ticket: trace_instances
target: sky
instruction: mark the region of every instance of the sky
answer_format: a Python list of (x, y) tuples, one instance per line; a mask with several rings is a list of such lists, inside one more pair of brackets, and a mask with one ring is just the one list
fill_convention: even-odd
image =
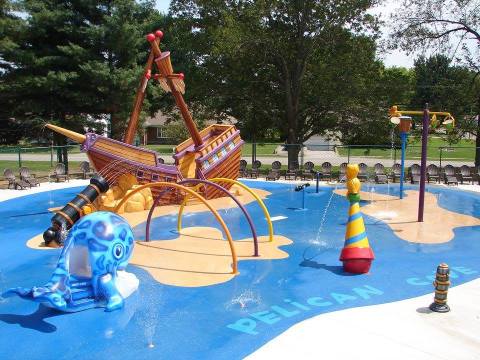
[[(384, 62), (387, 67), (396, 66), (409, 67), (413, 67), (414, 59), (416, 54), (408, 55), (403, 51), (399, 50), (395, 50), (388, 53), (383, 54), (379, 54), (379, 56)], [(381, 16), (382, 21), (388, 21), (391, 16), (395, 11), (399, 7), (400, 1), (396, 0), (386, 0), (380, 5), (370, 11), (372, 13)], [(383, 37), (382, 35), (383, 40), (388, 40), (389, 30), (385, 25), (382, 30)]]
[(163, 12), (167, 12), (168, 11), (169, 3), (170, 5), (170, 0), (156, 0), (156, 8), (161, 11)]
[[(408, 56), (405, 52), (398, 50), (385, 54), (379, 54), (379, 56), (384, 62), (387, 67), (393, 66), (413, 67), (414, 56)], [(373, 9), (372, 13), (377, 14), (381, 14), (385, 20), (390, 16), (399, 5), (399, 0), (385, 0), (382, 5), (374, 9)], [(156, 0), (156, 8), (163, 12), (167, 12), (171, 0)], [(384, 27), (383, 31), (385, 40), (388, 36), (388, 29)]]

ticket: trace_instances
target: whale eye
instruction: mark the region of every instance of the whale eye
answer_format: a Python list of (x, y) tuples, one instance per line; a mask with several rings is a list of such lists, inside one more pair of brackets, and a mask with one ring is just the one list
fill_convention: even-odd
[(113, 253), (113, 254), (116, 259), (120, 259), (123, 255), (124, 251), (124, 248), (122, 244), (117, 244), (114, 246)]

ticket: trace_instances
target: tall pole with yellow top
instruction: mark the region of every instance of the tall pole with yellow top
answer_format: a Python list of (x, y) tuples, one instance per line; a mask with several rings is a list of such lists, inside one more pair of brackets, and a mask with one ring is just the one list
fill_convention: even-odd
[(398, 116), (398, 111), (396, 106), (394, 106), (390, 109), (391, 121), (392, 123), (398, 125), (400, 130), (401, 144), (401, 163), (400, 186), (400, 199), (403, 199), (403, 189), (405, 174), (405, 156), (406, 144), (411, 126), (412, 118), (409, 116)]
[(347, 197), (350, 203), (349, 214), (345, 236), (345, 240), (344, 247), (341, 252), (340, 259), (343, 263), (344, 271), (351, 273), (367, 273), (374, 258), (373, 250), (370, 248), (360, 207), (360, 194), (361, 183), (357, 177), (359, 170), (358, 164), (348, 164), (346, 169), (347, 185), (348, 190)]
[[(402, 129), (402, 122), (406, 127), (406, 123), (401, 120), (406, 117), (402, 115), (423, 115), (422, 124), (422, 141), (421, 164), (421, 174), (419, 194), (418, 216), (417, 221), (419, 222), (423, 222), (424, 208), (424, 199), (426, 175), (427, 149), (428, 132), (430, 121), (435, 128), (438, 125), (437, 116), (445, 116), (441, 124), (454, 126), (455, 121), (452, 115), (447, 112), (430, 112), (428, 108), (428, 104), (425, 104), (425, 107), (423, 111), (399, 111), (397, 106), (392, 106), (389, 111), (392, 123), (400, 124), (401, 132), (406, 131)], [(400, 196), (402, 199), (403, 193), (403, 178), (400, 184)], [(404, 154), (403, 137), (402, 140), (402, 159), (404, 159)], [(402, 165), (402, 171), (403, 169), (403, 163)], [(410, 125), (408, 124), (408, 129)]]

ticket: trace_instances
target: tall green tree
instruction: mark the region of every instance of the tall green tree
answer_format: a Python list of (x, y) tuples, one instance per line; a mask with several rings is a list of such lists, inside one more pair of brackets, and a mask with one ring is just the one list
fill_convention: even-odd
[[(152, 22), (159, 17), (153, 1), (113, 0), (96, 1), (90, 0), (75, 1), (55, 0), (20, 0), (16, 3), (24, 18), (23, 25), (16, 34), (14, 46), (2, 46), (0, 58), (9, 65), (2, 76), (3, 84), (2, 102), (6, 103), (10, 116), (20, 120), (41, 119), (36, 125), (40, 128), (41, 122), (48, 121), (80, 132), (95, 119), (106, 118), (111, 121), (112, 136), (118, 138), (122, 136), (132, 104), (133, 98), (146, 56), (148, 46), (144, 39), (144, 34), (152, 30)], [(145, 107), (147, 111), (151, 110), (152, 102), (147, 100)], [(57, 142), (62, 142), (64, 138), (58, 137)]]
[(411, 101), (411, 108), (423, 108), (425, 103), (429, 103), (430, 108), (439, 111), (447, 111), (459, 118), (471, 113), (474, 109), (474, 99), (471, 87), (473, 78), (473, 73), (466, 67), (453, 64), (449, 58), (442, 54), (438, 54), (427, 57), (421, 56), (414, 61), (415, 83), (415, 93)]
[[(93, 56), (86, 60), (80, 65), (81, 73), (87, 76), (89, 80), (85, 79), (86, 91), (94, 95), (97, 100), (92, 103), (97, 107), (92, 110), (99, 114), (104, 114), (111, 123), (111, 134), (113, 138), (121, 139), (125, 130), (128, 118), (132, 108), (133, 98), (148, 55), (149, 46), (145, 39), (145, 35), (155, 29), (154, 25), (163, 23), (166, 19), (154, 9), (155, 1), (114, 0), (106, 1), (94, 1), (95, 26), (89, 26), (88, 35), (93, 46), (91, 50)], [(157, 87), (149, 86), (148, 96), (144, 102), (143, 108), (145, 114), (152, 114), (159, 106), (156, 102), (163, 92)], [(76, 56), (75, 48), (69, 56)]]
[(18, 46), (17, 39), (18, 35), (22, 32), (24, 24), (23, 19), (16, 12), (19, 8), (17, 4), (10, 0), (0, 0), (0, 75), (2, 75), (13, 66), (3, 57), (3, 53)]
[[(36, 123), (29, 120), (34, 119), (57, 122), (74, 130), (83, 131), (81, 121), (68, 121), (80, 113), (84, 100), (90, 100), (94, 97), (81, 92), (76, 86), (80, 81), (79, 64), (84, 58), (73, 58), (68, 52), (69, 48), (84, 49), (86, 40), (83, 36), (85, 16), (80, 16), (84, 9), (76, 7), (73, 3), (56, 1), (26, 1), (18, 2), (19, 9), (24, 13), (25, 23), (17, 39), (17, 46), (2, 50), (2, 56), (8, 63), (13, 64), (4, 76), (6, 91), (3, 96), (8, 103), (11, 116), (31, 125), (33, 133), (40, 129), (41, 121)], [(61, 143), (64, 138), (58, 137), (56, 142)], [(86, 50), (82, 56), (88, 57)]]
[[(336, 129), (338, 122), (350, 122), (362, 127), (367, 113), (361, 104), (368, 104), (366, 87), (381, 65), (375, 61), (375, 48), (374, 37), (365, 35), (376, 30), (376, 21), (365, 12), (375, 3), (368, 0), (356, 1), (305, 1), (265, 0), (255, 1), (173, 0), (171, 6), (171, 16), (187, 30), (193, 62), (199, 67), (199, 78), (212, 96), (202, 102), (220, 114), (229, 115), (240, 120), (244, 128), (259, 134), (273, 125), (278, 128), (289, 144), (300, 144), (314, 134)], [(289, 146), (289, 162), (297, 159), (300, 148), (296, 146)]]
[(9, 109), (9, 103), (6, 96), (8, 90), (5, 83), (6, 74), (13, 68), (14, 64), (5, 59), (3, 55), (6, 51), (11, 51), (18, 47), (18, 34), (21, 33), (24, 25), (23, 19), (15, 12), (18, 8), (15, 3), (9, 0), (0, 0), (0, 135), (0, 143), (5, 144), (15, 143), (17, 139), (21, 138), (24, 133), (24, 129), (12, 118)]
[(480, 167), (480, 88), (478, 84), (478, 78), (480, 74), (480, 54), (478, 50), (480, 43), (480, 0), (434, 0), (430, 1), (416, 0), (404, 0), (395, 15), (392, 25), (395, 30), (392, 37), (392, 47), (400, 47), (411, 52), (418, 51), (422, 52), (428, 49), (446, 52), (468, 67), (474, 74), (474, 78), (468, 86), (476, 94), (471, 106), (476, 108), (476, 124), (473, 128), (469, 120), (469, 130), (476, 138), (476, 144), (477, 148), (475, 160), (476, 165)]
[(476, 113), (475, 102), (475, 92), (472, 86), (475, 76), (471, 70), (464, 66), (454, 65), (450, 59), (444, 55), (440, 54), (427, 57), (421, 56), (415, 60), (414, 65), (415, 80), (414, 85), (414, 93), (411, 99), (409, 107), (413, 109), (422, 109), (427, 102), (431, 110), (436, 111), (448, 111), (456, 118), (456, 127), (436, 132), (450, 142), (456, 142), (467, 132), (471, 131), (471, 122)]
[(361, 97), (352, 97), (352, 104), (345, 109), (357, 108), (356, 112), (362, 115), (352, 119), (354, 121), (345, 120), (337, 122), (337, 127), (338, 131), (342, 136), (341, 141), (346, 144), (362, 145), (369, 144), (384, 145), (389, 144), (399, 138), (394, 133), (398, 130), (388, 121), (387, 114), (387, 110), (393, 105), (409, 105), (413, 94), (414, 76), (414, 71), (410, 69), (395, 67), (386, 68), (382, 64), (375, 72), (371, 72), (371, 76), (363, 86), (364, 92)]

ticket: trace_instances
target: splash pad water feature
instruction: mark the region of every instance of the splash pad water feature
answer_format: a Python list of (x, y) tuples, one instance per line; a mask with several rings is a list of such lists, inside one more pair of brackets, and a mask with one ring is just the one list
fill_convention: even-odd
[[(171, 358), (223, 358), (228, 354), (241, 359), (298, 322), (319, 314), (354, 307), (389, 302), (432, 292), (433, 271), (442, 260), (451, 265), (451, 281), (454, 286), (478, 277), (478, 243), (471, 240), (479, 236), (479, 226), (458, 227), (449, 242), (425, 244), (405, 241), (385, 222), (364, 213), (366, 227), (377, 259), (370, 275), (350, 276), (343, 272), (338, 260), (339, 249), (343, 243), (349, 203), (329, 187), (322, 186), (318, 195), (311, 186), (305, 193), (308, 211), (296, 212), (287, 209), (291, 203), (301, 203), (301, 197), (287, 185), (274, 183), (246, 182), (248, 186), (271, 193), (263, 199), (274, 219), (275, 233), (295, 240), (282, 250), (290, 256), (275, 260), (248, 260), (239, 262), (239, 275), (212, 286), (191, 287), (167, 285), (151, 276), (156, 269), (138, 265), (133, 257), (128, 268), (140, 281), (139, 290), (128, 298), (123, 309), (108, 314), (98, 309), (63, 315), (34, 303), (8, 297), (1, 302), (0, 317), (1, 348), (8, 358), (32, 357), (32, 350), (48, 359), (52, 352), (51, 344), (55, 342), (55, 352), (74, 356), (109, 357), (114, 349), (127, 357), (156, 358), (160, 356)], [(3, 203), (0, 212), (2, 219), (2, 247), (0, 271), (3, 279), (2, 290), (19, 285), (30, 286), (44, 282), (54, 268), (60, 249), (39, 251), (25, 246), (27, 240), (43, 230), (50, 217), (48, 213), (15, 218), (20, 213), (41, 213), (50, 206), (48, 202), (51, 194), (59, 206), (75, 196), (79, 189), (69, 189), (50, 193), (41, 193)], [(438, 207), (466, 217), (479, 216), (479, 195), (428, 186), (427, 191), (434, 198), (440, 193)], [(171, 212), (151, 218), (152, 242), (161, 246), (177, 236), (176, 213)], [(230, 208), (227, 214), (221, 213), (234, 239), (251, 238), (249, 226), (240, 209)], [(196, 227), (219, 227), (206, 211), (191, 212), (193, 204), (185, 209), (182, 225), (182, 233)], [(303, 253), (317, 235), (319, 222), (330, 200), (321, 236), (330, 242), (317, 257), (307, 264), (303, 264)], [(261, 208), (254, 202), (244, 204), (256, 225), (261, 245), (268, 242), (268, 227)], [(376, 184), (373, 199), (363, 197), (362, 210), (377, 203), (377, 209), (386, 209), (387, 187)], [(195, 276), (177, 263), (161, 261), (166, 272), (181, 272)], [(141, 241), (145, 234), (145, 218), (133, 226), (135, 238)], [(71, 348), (70, 336), (80, 337), (82, 346)], [(415, 197), (415, 188), (408, 186), (405, 201)], [(167, 250), (160, 255), (166, 259), (177, 252)], [(247, 254), (252, 255), (252, 241), (246, 246)], [(391, 198), (396, 198), (396, 189), (391, 188)], [(187, 256), (189, 249), (184, 248), (181, 256)], [(364, 190), (368, 194), (371, 187), (367, 183)], [(220, 256), (228, 258), (228, 251)], [(210, 254), (211, 259), (219, 254)]]
[(75, 224), (69, 232), (55, 270), (49, 282), (44, 287), (22, 288), (13, 288), (3, 293), (2, 297), (17, 295), (22, 298), (36, 302), (61, 311), (72, 312), (80, 311), (95, 307), (105, 307), (108, 312), (124, 307), (124, 299), (131, 295), (138, 287), (138, 279), (132, 274), (124, 271), (133, 252), (134, 240), (132, 231), (128, 223), (122, 217), (110, 212), (96, 212), (85, 216)]
[[(296, 323), (322, 313), (403, 299), (429, 292), (432, 265), (442, 261), (453, 262), (451, 278), (460, 283), (478, 277), (478, 244), (465, 241), (478, 233), (476, 220), (479, 198), (463, 195), (462, 204), (470, 203), (473, 209), (459, 215), (461, 222), (443, 222), (453, 235), (443, 243), (453, 243), (453, 249), (434, 241), (424, 247), (424, 236), (398, 236), (399, 229), (390, 223), (366, 216), (372, 243), (380, 260), (368, 276), (352, 276), (339, 266), (337, 249), (343, 241), (343, 230), (357, 220), (359, 199), (350, 205), (356, 209), (349, 220), (346, 216), (348, 205), (330, 188), (324, 188), (322, 194), (308, 192), (305, 185), (297, 194), (290, 185), (256, 183), (277, 221), (274, 237), (270, 216), (258, 195), (253, 197), (262, 207), (252, 207), (253, 201), (235, 201), (239, 197), (236, 190), (229, 194), (238, 207), (232, 208), (221, 198), (236, 179), (242, 141), (235, 127), (213, 126), (198, 133), (181, 95), (184, 91), (183, 74), (173, 74), (169, 52), (161, 52), (159, 46), (161, 33), (147, 37), (152, 47), (124, 143), (90, 134), (82, 135), (50, 125), (55, 130), (77, 140), (110, 186), (117, 186), (116, 194), (97, 192), (96, 197), (105, 198), (101, 205), (115, 211), (123, 209), (138, 241), (133, 255), (128, 239), (129, 252), (116, 252), (124, 243), (101, 244), (105, 253), (90, 257), (93, 288), (100, 282), (99, 296), (85, 298), (117, 312), (107, 314), (96, 309), (65, 315), (44, 306), (45, 301), (57, 309), (81, 310), (73, 305), (70, 285), (78, 285), (80, 279), (70, 276), (67, 257), (75, 232), (90, 218), (87, 214), (75, 225), (76, 217), (94, 210), (93, 198), (86, 196), (88, 205), (80, 206), (72, 200), (69, 210), (57, 213), (73, 226), (60, 258), (59, 266), (55, 267), (59, 250), (40, 251), (33, 239), (47, 219), (46, 205), (54, 198), (64, 203), (73, 198), (71, 191), (60, 191), (47, 201), (44, 193), (4, 203), (0, 260), (0, 282), (3, 291), (23, 281), (26, 288), (12, 291), (22, 296), (40, 301), (40, 305), (11, 298), (2, 300), (0, 319), (0, 347), (7, 358), (63, 357), (109, 358), (121, 354), (125, 358), (242, 358)], [(192, 138), (176, 147), (175, 166), (162, 165), (154, 152), (130, 146), (153, 61), (158, 65), (159, 75), (154, 77), (167, 92), (171, 91)], [(114, 279), (125, 266), (123, 255), (131, 259), (129, 270), (140, 280), (139, 290), (122, 293)], [(304, 261), (305, 250), (322, 236), (327, 237), (330, 244), (314, 260)], [(95, 231), (93, 235), (77, 242), (91, 253), (99, 252)], [(43, 288), (30, 288), (56, 267), (53, 280)], [(120, 179), (127, 174), (136, 179), (130, 188), (121, 189)], [(288, 211), (290, 204), (300, 202), (299, 193), (302, 197), (302, 211)], [(380, 186), (370, 193), (370, 203), (376, 202), (375, 196), (386, 189)], [(181, 219), (181, 214), (190, 197), (197, 200)], [(27, 213), (27, 208), (39, 211), (28, 214), (29, 223), (20, 221), (18, 215)], [(218, 180), (218, 187), (204, 179)], [(122, 261), (112, 263), (112, 257), (119, 256)], [(471, 226), (458, 231), (458, 224)], [(400, 291), (391, 284), (404, 284)], [(172, 207), (154, 207), (159, 202)], [(96, 289), (82, 289), (88, 295)], [(69, 230), (62, 223), (58, 230)], [(453, 208), (452, 212), (461, 212), (465, 209)], [(222, 217), (217, 210), (226, 209)], [(387, 198), (391, 192), (387, 184)]]

